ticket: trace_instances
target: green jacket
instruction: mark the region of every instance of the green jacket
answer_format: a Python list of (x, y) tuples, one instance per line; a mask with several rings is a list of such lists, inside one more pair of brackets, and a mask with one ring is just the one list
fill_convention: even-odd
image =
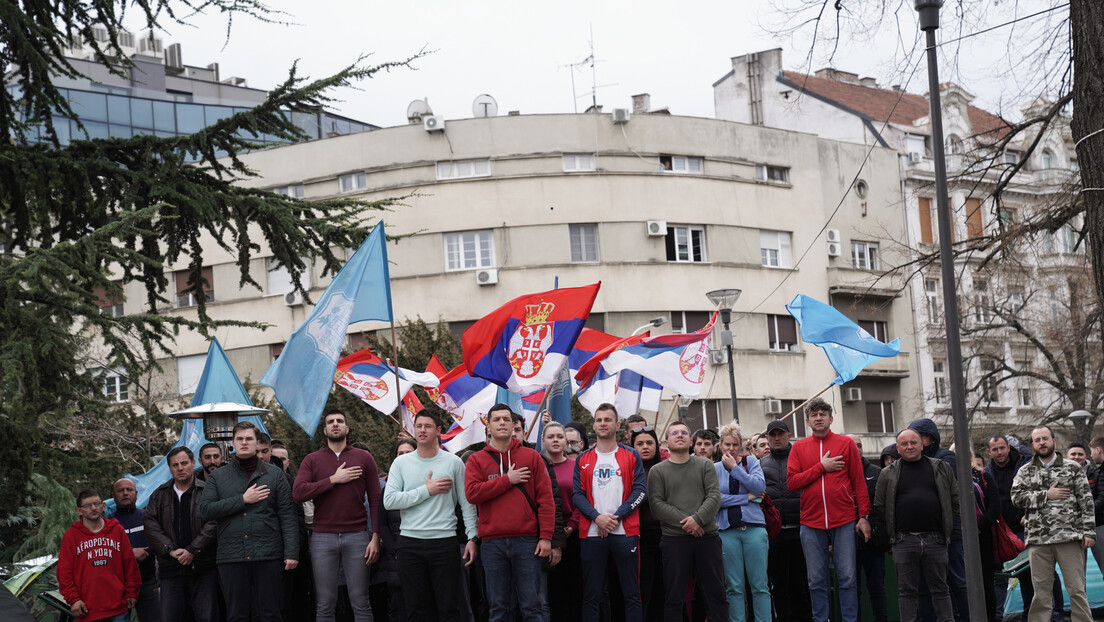
[[(291, 490), (283, 471), (259, 460), (252, 476), (248, 477), (236, 458), (210, 474), (203, 492), (200, 508), (204, 520), (217, 520), (217, 564), (227, 563), (291, 559), (298, 560), (299, 544), (298, 524)], [(248, 506), (243, 499), (244, 492), (253, 484), (266, 485), (270, 492), (268, 498)]]
[[(937, 493), (941, 507), (941, 522), (944, 535), (949, 542), (952, 535), (954, 520), (959, 511), (959, 498), (954, 474), (947, 462), (922, 455), (921, 459), (929, 461), (933, 467)], [(891, 544), (896, 541), (895, 534), (895, 513), (897, 490), (900, 474), (900, 459), (880, 472), (876, 486), (872, 510), (876, 517), (884, 521)]]
[[(1056, 455), (1054, 462), (1047, 468), (1036, 456), (1016, 473), (1011, 490), (1012, 504), (1025, 510), (1025, 543), (1029, 545), (1050, 544), (1079, 541), (1086, 537), (1095, 538), (1095, 518), (1093, 498), (1087, 479), (1080, 465), (1073, 461), (1066, 460), (1060, 455)], [(1047, 499), (1047, 491), (1055, 482), (1060, 487), (1070, 489), (1071, 493), (1068, 499), (1053, 500)]]

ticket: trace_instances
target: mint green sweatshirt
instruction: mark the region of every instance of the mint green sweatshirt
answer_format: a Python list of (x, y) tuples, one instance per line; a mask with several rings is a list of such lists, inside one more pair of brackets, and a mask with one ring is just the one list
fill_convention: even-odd
[[(389, 510), (401, 510), (401, 535), (417, 539), (438, 539), (455, 536), (457, 524), (455, 509), (456, 503), (460, 504), (465, 524), (465, 532), (470, 540), (477, 535), (477, 513), (475, 507), (467, 501), (464, 490), (465, 480), (465, 466), (460, 458), (443, 450), (438, 450), (436, 456), (430, 459), (421, 458), (416, 451), (398, 457), (391, 465), (383, 495), (384, 507)], [(449, 476), (453, 482), (451, 491), (431, 496), (424, 482), (431, 471), (433, 479)]]

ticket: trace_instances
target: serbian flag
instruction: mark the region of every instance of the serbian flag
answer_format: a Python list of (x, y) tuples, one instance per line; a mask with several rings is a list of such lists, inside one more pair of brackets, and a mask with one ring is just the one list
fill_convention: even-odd
[(415, 384), (432, 387), (438, 384), (437, 376), (427, 373), (421, 373), (399, 368), (398, 393), (395, 387), (396, 378), (394, 366), (384, 362), (369, 350), (365, 349), (341, 359), (338, 363), (333, 381), (346, 389), (368, 404), (385, 414), (391, 414), (398, 405), (397, 394), (407, 395)]
[(552, 384), (565, 364), (589, 314), (601, 282), (589, 286), (560, 289), (518, 297), (478, 321), (465, 331), (462, 340), (464, 362), (471, 375), (486, 379), (515, 393), (526, 395)]
[(712, 332), (717, 316), (716, 311), (706, 326), (695, 332), (684, 334), (670, 334), (644, 338), (638, 335), (626, 338), (610, 344), (582, 366), (575, 376), (580, 385), (584, 387), (597, 377), (600, 369), (611, 375), (626, 370), (635, 372), (684, 397), (699, 398), (704, 378)]
[[(451, 415), (460, 429), (466, 429), (480, 422), (480, 418), (485, 416), (490, 409), (496, 402), (497, 386), (484, 379), (471, 377), (463, 365), (459, 365), (450, 371), (439, 376), (439, 384), (435, 387), (427, 387), (426, 392), (435, 403)], [(434, 354), (426, 370), (431, 373), (445, 369)]]
[(889, 343), (882, 343), (833, 307), (810, 297), (798, 294), (786, 308), (798, 323), (803, 341), (819, 346), (825, 351), (829, 361), (838, 374), (833, 384), (841, 385), (852, 380), (869, 364), (882, 358), (896, 356), (900, 351), (899, 338)]
[(612, 374), (599, 367), (595, 375), (587, 385), (581, 387), (574, 377), (582, 367), (600, 351), (614, 343), (622, 343), (621, 347), (641, 342), (650, 335), (646, 332), (630, 338), (623, 339), (592, 329), (584, 328), (569, 358), (573, 384), (581, 404), (593, 414), (602, 403), (611, 403), (616, 407), (620, 417), (625, 418), (642, 410), (658, 411), (662, 387), (657, 383), (631, 370), (625, 370)]

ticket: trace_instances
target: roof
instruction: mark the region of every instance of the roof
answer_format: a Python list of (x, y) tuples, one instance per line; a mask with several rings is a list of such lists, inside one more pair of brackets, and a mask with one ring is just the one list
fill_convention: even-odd
[[(779, 80), (803, 92), (841, 107), (870, 120), (911, 126), (919, 119), (927, 117), (930, 111), (928, 99), (924, 96), (890, 89), (886, 89), (788, 71), (783, 71)], [(976, 135), (991, 133), (1002, 136), (1011, 124), (994, 114), (974, 106), (967, 106), (970, 122)], [(949, 83), (943, 83), (941, 90), (953, 86)]]

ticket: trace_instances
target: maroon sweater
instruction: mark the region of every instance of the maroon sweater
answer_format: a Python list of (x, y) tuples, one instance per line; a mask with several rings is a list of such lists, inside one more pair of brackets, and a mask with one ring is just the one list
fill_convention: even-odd
[[(380, 486), (376, 462), (369, 452), (348, 446), (337, 456), (327, 445), (307, 455), (300, 466), (293, 488), (293, 498), (298, 504), (312, 499), (315, 505), (313, 531), (321, 533), (346, 533), (366, 530), (368, 517), (364, 502), (366, 495), (371, 509), (371, 523), (377, 532), (380, 524), (378, 517)], [(329, 479), (343, 462), (348, 467), (360, 466), (362, 471), (358, 479), (334, 486)]]

